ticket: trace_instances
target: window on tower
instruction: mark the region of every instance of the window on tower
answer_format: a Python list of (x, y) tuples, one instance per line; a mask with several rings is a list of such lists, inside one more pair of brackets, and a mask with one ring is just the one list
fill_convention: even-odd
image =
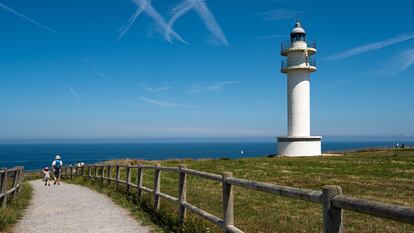
[(301, 41), (306, 41), (305, 36), (307, 35), (305, 34), (292, 34), (291, 36), (291, 40), (292, 42)]

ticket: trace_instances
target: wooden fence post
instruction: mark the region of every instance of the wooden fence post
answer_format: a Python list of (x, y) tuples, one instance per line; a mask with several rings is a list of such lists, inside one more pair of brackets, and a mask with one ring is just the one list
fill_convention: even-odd
[(326, 233), (342, 233), (343, 226), (342, 223), (342, 209), (334, 207), (331, 203), (331, 200), (334, 196), (343, 194), (342, 193), (342, 188), (338, 186), (328, 185), (323, 187), (322, 197), (323, 213), (323, 232)]
[(18, 188), (17, 189), (18, 193), (19, 192), (21, 191), (23, 187), (22, 186), (24, 178), (24, 167), (20, 167), (19, 180), (19, 184), (20, 184)]
[(6, 208), (7, 206), (7, 178), (8, 174), (7, 169), (5, 169), (2, 177), (1, 184), (1, 193), (4, 194), (3, 199), (1, 205), (2, 208)]
[(75, 167), (75, 177), (77, 177), (79, 172), (79, 167), (77, 164)]
[(180, 164), (179, 167), (179, 214), (178, 218), (180, 223), (183, 223), (185, 219), (186, 214), (186, 210), (184, 206), (183, 205), (184, 202), (186, 202), (186, 179), (186, 174), (183, 170), (187, 167), (186, 166), (185, 164)]
[(155, 168), (154, 179), (154, 209), (157, 211), (159, 209), (160, 205), (160, 196), (159, 196), (161, 180), (161, 171), (159, 167), (161, 166), (160, 164), (156, 164)]
[(225, 233), (229, 232), (227, 228), (228, 228), (229, 225), (234, 225), (234, 209), (233, 194), (233, 190), (232, 185), (227, 183), (226, 180), (227, 177), (231, 177), (233, 176), (232, 172), (223, 172), (222, 179), (223, 200), (223, 229)]
[(18, 180), (19, 176), (19, 169), (18, 169), (14, 171), (13, 181), (12, 185), (13, 183), (14, 193), (13, 191), (13, 196), (15, 196), (17, 191), (17, 187), (19, 179)]
[(97, 176), (98, 167), (95, 163), (94, 168), (94, 177), (93, 175), (95, 181), (96, 179), (97, 181), (98, 175)]
[(116, 188), (120, 187), (119, 186), (120, 174), (120, 168), (118, 164), (116, 166)]
[(95, 171), (95, 165), (91, 165), (91, 169), (90, 167), (91, 171), (91, 174), (90, 179), (93, 180), (94, 176), (93, 172)]
[(88, 169), (88, 179), (91, 180), (92, 168), (89, 164)]
[(22, 177), (23, 173), (22, 167), (19, 167), (18, 171), (17, 180), (17, 185), (15, 193), (19, 192), (22, 184), (21, 179), (22, 181), (21, 175)]
[(104, 181), (104, 167), (102, 163), (100, 167), (101, 169), (101, 175), (100, 173), (101, 177), (101, 181), (103, 185)]
[(142, 164), (138, 164), (137, 175), (137, 197), (139, 202), (141, 199), (142, 192), (141, 188), (143, 183), (143, 169), (141, 165)]
[(130, 170), (131, 172), (131, 166), (129, 165), (127, 165), (126, 172), (126, 188), (128, 193), (130, 190), (131, 173)]
[(72, 165), (69, 166), (70, 172), (70, 180), (74, 179), (73, 178), (73, 169)]
[(110, 185), (111, 181), (111, 167), (109, 164), (107, 167), (107, 173), (108, 177), (107, 184)]
[(81, 170), (81, 176), (84, 177), (85, 175), (84, 170), (85, 172), (85, 167), (86, 166), (82, 165)]

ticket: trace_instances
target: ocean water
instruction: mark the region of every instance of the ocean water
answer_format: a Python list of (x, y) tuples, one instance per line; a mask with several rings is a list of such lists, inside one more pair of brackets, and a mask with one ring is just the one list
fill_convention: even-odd
[[(226, 142), (192, 143), (112, 143), (52, 144), (0, 144), (0, 167), (24, 166), (26, 170), (32, 170), (41, 168), (50, 165), (55, 155), (60, 154), (65, 164), (73, 164), (77, 162), (92, 163), (108, 160), (126, 158), (131, 158), (153, 160), (160, 160), (182, 158), (191, 158), (195, 159), (206, 158), (219, 158), (224, 157), (235, 158), (265, 156), (265, 155), (274, 154), (277, 150), (276, 142)], [(388, 147), (388, 142), (322, 142), (322, 149), (324, 152), (329, 151), (339, 151), (364, 148), (379, 147)], [(407, 146), (413, 146), (414, 142), (403, 142)]]

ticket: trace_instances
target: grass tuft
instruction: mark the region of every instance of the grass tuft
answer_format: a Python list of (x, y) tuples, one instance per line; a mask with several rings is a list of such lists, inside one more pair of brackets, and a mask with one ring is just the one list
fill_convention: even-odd
[(21, 192), (18, 192), (16, 196), (8, 200), (8, 204), (7, 208), (0, 208), (0, 232), (6, 232), (8, 233), (12, 231), (12, 227), (18, 222), (18, 220), (22, 218), (24, 211), (28, 206), (30, 202), (32, 196), (33, 190), (30, 184), (24, 181)]

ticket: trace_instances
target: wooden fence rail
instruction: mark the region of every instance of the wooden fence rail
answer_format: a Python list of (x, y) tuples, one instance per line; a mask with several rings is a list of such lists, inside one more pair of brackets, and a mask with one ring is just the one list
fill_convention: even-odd
[(5, 168), (0, 170), (0, 200), (1, 208), (6, 208), (7, 206), (7, 200), (12, 196), (17, 195), (15, 194), (21, 190), (24, 174), (24, 168), (22, 167), (16, 167), (11, 169), (7, 169)]
[[(91, 180), (93, 179), (102, 181), (107, 180), (107, 184), (114, 181), (116, 185), (125, 184), (129, 192), (134, 188), (137, 192), (138, 199), (140, 199), (143, 191), (152, 194), (154, 201), (153, 205), (155, 210), (159, 210), (161, 198), (177, 203), (178, 207), (178, 217), (181, 222), (185, 219), (186, 209), (217, 225), (225, 232), (236, 233), (244, 233), (234, 225), (234, 213), (233, 186), (236, 186), (296, 199), (318, 203), (322, 204), (323, 226), (323, 233), (342, 233), (343, 229), (343, 209), (370, 215), (394, 220), (407, 223), (414, 224), (414, 208), (388, 204), (344, 196), (341, 187), (328, 185), (323, 187), (322, 191), (309, 190), (277, 185), (236, 178), (229, 172), (225, 172), (221, 175), (189, 169), (184, 164), (177, 167), (166, 167), (159, 164), (155, 165), (144, 165), (140, 164), (135, 166), (105, 165), (94, 165), (90, 166), (86, 165), (79, 168), (69, 167), (64, 167), (64, 176), (71, 179), (75, 176), (80, 176)], [(187, 190), (186, 185), (187, 175), (191, 175), (221, 183), (222, 187), (223, 220), (216, 216), (187, 202)], [(178, 189), (179, 197), (174, 197), (161, 192), (161, 171), (179, 172)], [(154, 181), (152, 189), (147, 187), (143, 186), (143, 169), (149, 169), (154, 170)], [(131, 183), (131, 175), (134, 169), (136, 169), (137, 179), (137, 183)], [(121, 170), (125, 170), (125, 180), (121, 180)], [(111, 177), (113, 167), (115, 170), (115, 178)], [(107, 176), (105, 176), (105, 168), (107, 171)], [(88, 169), (88, 174), (83, 173)], [(93, 167), (95, 172), (91, 173)], [(98, 176), (98, 168), (100, 172)]]

